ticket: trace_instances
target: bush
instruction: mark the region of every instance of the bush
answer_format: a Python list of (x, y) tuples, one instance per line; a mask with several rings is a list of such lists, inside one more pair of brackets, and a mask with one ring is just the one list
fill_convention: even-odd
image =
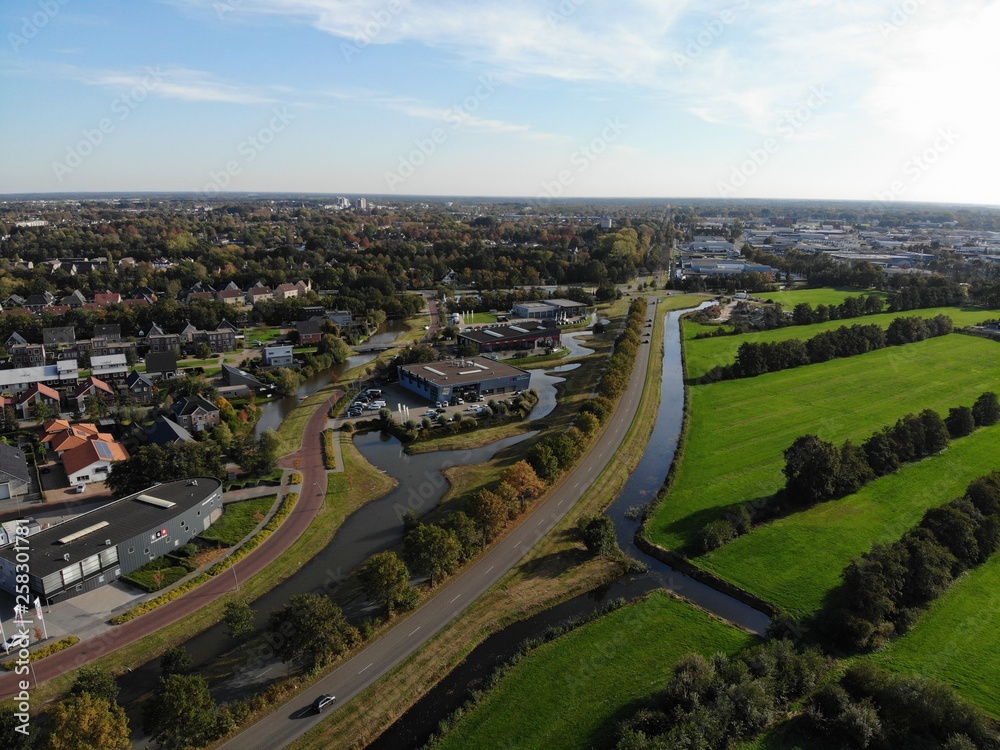
[[(29, 661), (34, 662), (61, 651), (69, 648), (79, 643), (80, 639), (72, 635), (53, 643), (35, 651), (29, 653)], [(16, 660), (11, 660), (3, 663), (4, 668), (9, 671), (14, 671), (17, 665)]]
[(695, 543), (698, 554), (706, 554), (725, 545), (738, 536), (731, 522), (723, 519), (711, 522), (702, 528), (696, 539)]

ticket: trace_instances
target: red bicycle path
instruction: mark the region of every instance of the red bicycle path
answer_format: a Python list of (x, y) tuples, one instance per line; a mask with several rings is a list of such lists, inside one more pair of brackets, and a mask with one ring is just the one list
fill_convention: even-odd
[[(285, 520), (262, 544), (233, 566), (238, 577), (246, 580), (271, 564), (291, 546), (309, 526), (324, 504), (327, 481), (319, 436), (326, 423), (332, 396), (312, 414), (306, 426), (300, 448), (279, 460), (280, 467), (298, 470), (303, 476), (299, 499), (294, 509)], [(71, 671), (156, 632), (189, 615), (233, 590), (229, 576), (218, 575), (178, 598), (139, 617), (33, 664), (34, 679), (30, 680), (32, 687)], [(13, 698), (19, 691), (19, 683), (25, 676), (10, 672), (0, 677), (0, 699)]]

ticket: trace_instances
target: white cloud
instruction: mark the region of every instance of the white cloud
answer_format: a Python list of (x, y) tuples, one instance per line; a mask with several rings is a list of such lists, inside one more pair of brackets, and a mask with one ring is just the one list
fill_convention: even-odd
[(223, 82), (205, 72), (179, 67), (158, 67), (137, 71), (95, 70), (74, 69), (74, 77), (86, 84), (120, 89), (145, 88), (152, 94), (166, 98), (200, 102), (213, 102), (239, 104), (262, 104), (273, 103), (277, 100), (256, 88)]

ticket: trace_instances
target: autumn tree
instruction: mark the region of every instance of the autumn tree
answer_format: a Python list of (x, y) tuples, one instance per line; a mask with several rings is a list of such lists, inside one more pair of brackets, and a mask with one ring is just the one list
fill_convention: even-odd
[(469, 509), (470, 515), (479, 530), (484, 542), (487, 542), (497, 537), (505, 528), (509, 517), (509, 510), (507, 504), (498, 494), (487, 489), (481, 489), (472, 499)]
[(544, 490), (545, 484), (531, 465), (526, 460), (520, 460), (511, 466), (502, 473), (500, 480), (514, 488), (522, 502), (538, 497)]
[(55, 706), (50, 713), (51, 725), (47, 748), (53, 750), (129, 750), (132, 746), (128, 720), (123, 708), (115, 703), (89, 693), (80, 693), (69, 697)]

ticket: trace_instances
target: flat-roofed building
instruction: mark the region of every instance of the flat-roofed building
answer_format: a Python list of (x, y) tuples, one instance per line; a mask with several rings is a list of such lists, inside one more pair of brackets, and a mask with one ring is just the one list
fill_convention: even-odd
[(530, 382), (530, 375), (526, 370), (479, 356), (428, 363), (420, 363), (397, 366), (399, 382), (402, 386), (432, 402), (447, 401), (457, 397), (511, 393), (527, 389)]
[(478, 354), (514, 350), (528, 350), (538, 347), (558, 347), (561, 339), (560, 329), (546, 321), (529, 320), (510, 325), (490, 326), (476, 329), (468, 328), (459, 333), (457, 337), (460, 345), (474, 346)]
[[(50, 527), (31, 536), (28, 541), (30, 562), (28, 581), (31, 597), (37, 596), (47, 603), (63, 600), (106, 585), (185, 544), (216, 521), (222, 515), (222, 483), (215, 477), (195, 477), (156, 485)], [(0, 589), (15, 594), (15, 574), (19, 550), (16, 542), (0, 549)]]

